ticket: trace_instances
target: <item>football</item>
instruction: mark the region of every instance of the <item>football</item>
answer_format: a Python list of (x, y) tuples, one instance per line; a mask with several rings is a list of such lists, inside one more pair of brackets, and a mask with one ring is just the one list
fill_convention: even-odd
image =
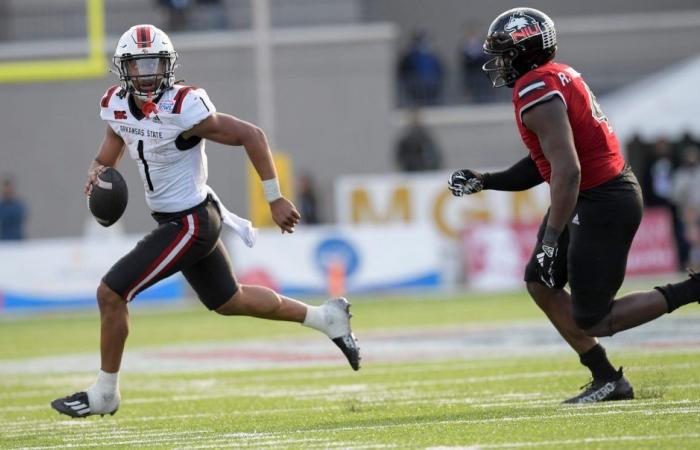
[(88, 208), (99, 224), (103, 226), (108, 227), (117, 222), (123, 213), (126, 207), (128, 199), (128, 190), (126, 182), (120, 173), (115, 168), (108, 167), (97, 176), (97, 182), (93, 185), (92, 190), (88, 198)]

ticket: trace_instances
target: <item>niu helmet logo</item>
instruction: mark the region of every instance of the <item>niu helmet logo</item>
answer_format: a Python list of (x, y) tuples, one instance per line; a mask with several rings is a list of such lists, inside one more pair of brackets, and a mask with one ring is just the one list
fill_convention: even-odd
[(517, 16), (512, 16), (504, 28), (505, 31), (509, 33), (514, 42), (517, 43), (528, 38), (542, 34), (542, 30), (539, 23), (531, 17), (526, 15), (519, 15)]
[(115, 120), (125, 120), (127, 119), (127, 115), (126, 111), (119, 111), (115, 110), (114, 112), (114, 116)]

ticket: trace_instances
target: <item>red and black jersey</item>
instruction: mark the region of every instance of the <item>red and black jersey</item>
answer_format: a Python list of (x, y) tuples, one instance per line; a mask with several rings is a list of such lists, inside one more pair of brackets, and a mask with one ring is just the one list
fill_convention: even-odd
[(581, 167), (581, 178), (580, 191), (593, 188), (617, 176), (625, 165), (618, 141), (605, 115), (602, 111), (594, 95), (579, 73), (568, 65), (550, 62), (528, 72), (516, 81), (513, 91), (513, 100), (517, 124), (523, 141), (543, 178), (549, 183), (551, 174), (551, 166), (543, 154), (537, 135), (522, 124), (522, 115), (528, 109), (557, 95), (562, 100), (566, 107), (573, 134), (576, 150)]

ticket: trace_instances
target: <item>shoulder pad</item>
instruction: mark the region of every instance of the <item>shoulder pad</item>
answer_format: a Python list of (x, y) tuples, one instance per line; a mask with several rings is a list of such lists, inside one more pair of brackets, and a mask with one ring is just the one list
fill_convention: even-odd
[(119, 85), (114, 85), (107, 89), (101, 100), (100, 105), (103, 108), (107, 108), (111, 99), (113, 95), (120, 87)]
[(200, 122), (212, 114), (216, 112), (216, 108), (209, 98), (205, 90), (199, 88), (187, 86), (183, 86), (174, 94), (173, 101), (172, 114), (176, 117), (178, 122), (183, 129), (188, 129)]
[(513, 91), (513, 102), (515, 106), (516, 113), (521, 119), (524, 112), (528, 109), (555, 96), (559, 96), (566, 107), (566, 101), (564, 95), (561, 90), (560, 82), (555, 70), (545, 68), (542, 70), (534, 70), (529, 72), (518, 80)]
[(182, 86), (176, 94), (173, 100), (174, 104), (172, 111), (173, 114), (180, 114), (182, 110), (182, 106), (187, 95), (192, 91), (197, 89), (196, 87), (188, 86)]

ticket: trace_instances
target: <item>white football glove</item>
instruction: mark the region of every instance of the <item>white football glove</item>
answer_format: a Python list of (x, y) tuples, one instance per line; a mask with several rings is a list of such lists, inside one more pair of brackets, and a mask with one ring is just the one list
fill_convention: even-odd
[(484, 188), (483, 183), (483, 175), (477, 172), (467, 169), (461, 169), (452, 173), (448, 181), (448, 187), (454, 196), (459, 197), (472, 194), (479, 192)]

